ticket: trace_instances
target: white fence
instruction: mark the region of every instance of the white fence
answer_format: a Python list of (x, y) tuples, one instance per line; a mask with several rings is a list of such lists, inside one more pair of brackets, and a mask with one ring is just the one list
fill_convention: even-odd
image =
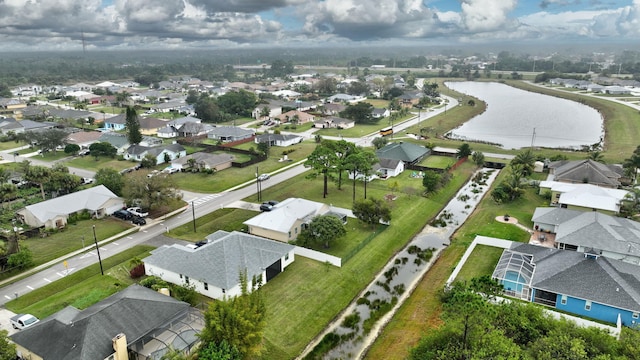
[(508, 240), (501, 239), (482, 236), (477, 236), (468, 248), (454, 270), (451, 275), (446, 282), (446, 286), (449, 286), (453, 282), (475, 248), (477, 244), (490, 246), (497, 247), (505, 249), (510, 248), (513, 242)]
[(330, 255), (320, 252), (312, 250), (307, 248), (296, 246), (294, 252), (296, 256), (301, 256), (325, 263), (327, 262), (334, 266), (341, 267), (341, 258)]

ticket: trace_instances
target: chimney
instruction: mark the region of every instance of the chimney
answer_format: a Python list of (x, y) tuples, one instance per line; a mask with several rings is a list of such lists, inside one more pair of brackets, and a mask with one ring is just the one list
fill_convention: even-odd
[(127, 342), (125, 333), (121, 333), (117, 335), (112, 339), (113, 348), (115, 352), (113, 358), (115, 360), (129, 360), (128, 355)]

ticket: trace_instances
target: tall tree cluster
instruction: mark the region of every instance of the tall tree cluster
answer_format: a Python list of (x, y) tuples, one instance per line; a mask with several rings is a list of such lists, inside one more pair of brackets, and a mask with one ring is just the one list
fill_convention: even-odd
[[(377, 160), (376, 155), (367, 150), (357, 147), (353, 144), (344, 140), (334, 141), (321, 139), (321, 141), (307, 158), (304, 166), (314, 169), (310, 177), (323, 176), (323, 198), (328, 194), (328, 185), (329, 179), (335, 179), (338, 189), (341, 189), (342, 183), (342, 176), (345, 170), (353, 176), (353, 181), (354, 201), (355, 199), (355, 183), (358, 177), (364, 176), (365, 179), (369, 176), (373, 165)], [(365, 199), (366, 197), (366, 185), (367, 181), (364, 181), (365, 187)]]

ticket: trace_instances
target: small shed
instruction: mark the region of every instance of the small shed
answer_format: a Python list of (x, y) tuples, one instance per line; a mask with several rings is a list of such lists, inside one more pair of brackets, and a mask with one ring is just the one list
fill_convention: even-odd
[(538, 173), (542, 173), (544, 170), (544, 162), (540, 161), (536, 161), (534, 164), (534, 172)]

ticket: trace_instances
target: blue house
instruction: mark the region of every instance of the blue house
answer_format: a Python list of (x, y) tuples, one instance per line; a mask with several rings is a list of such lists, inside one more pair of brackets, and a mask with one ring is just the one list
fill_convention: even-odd
[(120, 114), (115, 116), (108, 118), (104, 120), (104, 129), (106, 129), (112, 131), (117, 131), (124, 130), (126, 127), (126, 115), (124, 114)]
[(514, 243), (509, 249), (505, 249), (493, 273), (492, 277), (503, 285), (505, 294), (528, 301), (552, 307), (556, 309), (610, 323), (616, 323), (619, 316), (623, 325), (631, 327), (640, 326), (640, 266), (633, 264), (592, 254), (544, 247), (528, 244)]

